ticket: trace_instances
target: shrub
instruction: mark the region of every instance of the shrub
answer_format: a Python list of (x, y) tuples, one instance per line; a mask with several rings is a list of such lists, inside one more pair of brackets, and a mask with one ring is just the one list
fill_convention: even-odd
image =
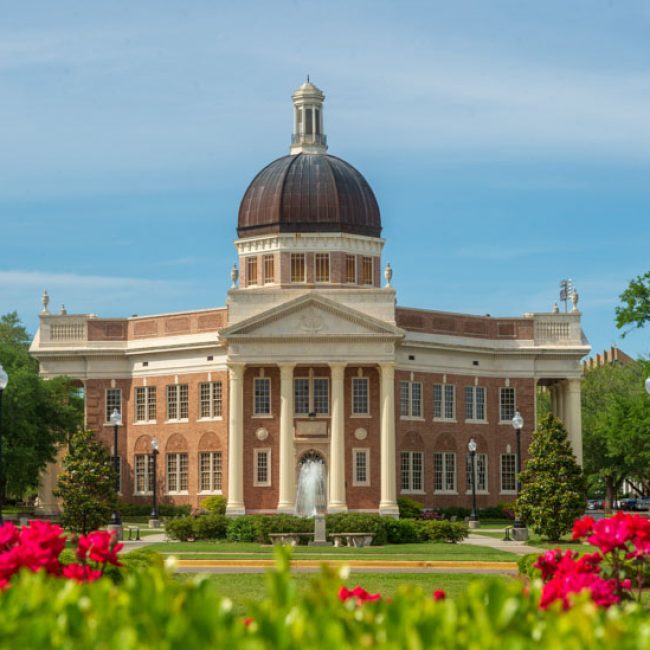
[(445, 542), (454, 543), (462, 541), (468, 535), (468, 526), (463, 522), (453, 522), (445, 520), (426, 520), (417, 522), (421, 541)]
[(228, 520), (225, 515), (215, 514), (211, 514), (193, 518), (192, 530), (194, 539), (198, 540), (225, 539), (228, 526)]
[(400, 519), (417, 519), (421, 518), (423, 509), (423, 504), (416, 500), (408, 497), (399, 497), (397, 500), (399, 511), (399, 515)]
[(163, 567), (164, 563), (162, 556), (153, 550), (146, 548), (141, 548), (129, 552), (120, 556), (121, 567), (111, 566), (104, 570), (104, 575), (108, 577), (116, 584), (121, 584), (129, 573), (136, 571), (141, 571), (150, 567), (156, 567), (160, 569)]
[(540, 570), (534, 566), (540, 556), (536, 553), (531, 553), (520, 557), (517, 563), (518, 569), (518, 573), (523, 576), (526, 576), (530, 578), (537, 578), (541, 576)]
[(417, 525), (423, 522), (412, 519), (395, 519), (387, 518), (384, 522), (384, 526), (386, 533), (387, 544), (417, 543), (422, 541), (421, 528)]
[(222, 515), (226, 514), (227, 499), (221, 495), (214, 495), (206, 498), (201, 501), (200, 507), (211, 513)]
[(257, 516), (243, 516), (229, 519), (227, 529), (227, 537), (228, 541), (241, 542), (256, 542), (263, 543), (263, 536), (260, 540), (260, 527), (256, 522)]
[(471, 513), (470, 509), (463, 507), (458, 506), (454, 507), (450, 507), (441, 509), (439, 511), (440, 516), (446, 519), (453, 517), (455, 517), (459, 520), (463, 520), (469, 517)]
[[(149, 518), (152, 508), (151, 504), (134, 504), (120, 501), (118, 505), (118, 509), (122, 516), (128, 518), (130, 517)], [(162, 517), (169, 517), (186, 516), (191, 514), (191, 506), (188, 504), (181, 505), (167, 504), (158, 504), (158, 514)]]
[(194, 519), (190, 516), (186, 516), (182, 517), (176, 517), (165, 522), (165, 532), (168, 537), (180, 541), (187, 541), (194, 537)]
[(373, 533), (373, 545), (381, 545), (385, 544), (387, 539), (385, 523), (387, 519), (379, 515), (359, 513), (341, 513), (326, 516), (326, 527), (328, 533), (339, 533), (343, 532), (358, 533)]

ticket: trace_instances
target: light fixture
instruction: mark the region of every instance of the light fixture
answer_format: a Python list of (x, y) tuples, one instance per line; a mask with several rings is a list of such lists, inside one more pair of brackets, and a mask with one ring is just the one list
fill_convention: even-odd
[(110, 423), (114, 426), (119, 426), (122, 424), (122, 420), (121, 415), (117, 408), (114, 408), (114, 409), (110, 416)]
[(515, 430), (519, 430), (523, 429), (524, 420), (519, 411), (516, 411), (514, 416), (512, 419), (512, 425)]
[(468, 449), (470, 453), (475, 453), (477, 449), (477, 444), (474, 438), (471, 438), (468, 443)]

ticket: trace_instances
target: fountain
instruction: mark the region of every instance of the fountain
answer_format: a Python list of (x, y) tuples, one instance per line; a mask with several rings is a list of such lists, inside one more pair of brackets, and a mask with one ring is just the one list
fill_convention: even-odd
[(307, 458), (302, 462), (299, 475), (296, 502), (296, 515), (306, 517), (314, 517), (314, 541), (309, 544), (315, 546), (328, 546), (332, 544), (326, 540), (325, 519), (326, 502), (325, 485), (325, 470), (324, 461), (314, 455)]

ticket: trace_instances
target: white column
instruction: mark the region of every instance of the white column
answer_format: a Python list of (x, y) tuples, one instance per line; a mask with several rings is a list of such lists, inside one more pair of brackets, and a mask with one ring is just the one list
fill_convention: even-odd
[(294, 403), (293, 376), (294, 364), (280, 364), (280, 420), (279, 463), (279, 496), (277, 511), (282, 513), (295, 514), (295, 455), (293, 426), (294, 422)]
[(395, 367), (392, 363), (380, 364), (381, 380), (380, 401), (380, 438), (381, 490), (379, 509), (380, 514), (387, 516), (399, 516), (396, 495), (396, 451), (395, 428), (395, 381), (394, 377)]
[(245, 515), (245, 509), (243, 493), (243, 381), (245, 368), (244, 364), (229, 365), (229, 436), (228, 459), (228, 496), (226, 514), (232, 516)]
[(344, 400), (344, 379), (345, 363), (330, 363), (331, 373), (331, 420), (329, 478), (329, 498), (328, 513), (346, 512), (347, 508), (345, 484), (345, 439), (344, 435), (345, 423)]
[(563, 400), (565, 417), (564, 421), (574, 453), (579, 464), (582, 465), (583, 456), (582, 451), (581, 408), (581, 378), (569, 378), (564, 383), (564, 396)]

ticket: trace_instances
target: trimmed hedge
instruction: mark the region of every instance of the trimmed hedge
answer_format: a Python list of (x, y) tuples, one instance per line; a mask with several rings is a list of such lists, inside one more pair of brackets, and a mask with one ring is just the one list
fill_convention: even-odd
[(227, 500), (224, 496), (220, 495), (215, 495), (213, 496), (209, 496), (202, 500), (200, 504), (201, 508), (211, 513), (225, 515), (226, 513)]
[[(120, 514), (124, 517), (140, 517), (149, 518), (152, 508), (151, 504), (133, 504), (125, 502), (119, 502), (118, 507)], [(158, 505), (158, 514), (162, 517), (174, 517), (190, 515), (192, 510), (191, 505), (176, 505), (163, 503)]]
[(397, 500), (399, 511), (399, 515), (400, 519), (417, 519), (421, 518), (424, 507), (422, 503), (414, 499), (407, 497), (399, 497)]
[[(226, 539), (230, 541), (267, 544), (271, 542), (270, 533), (314, 533), (314, 519), (297, 517), (289, 515), (250, 515), (233, 518), (228, 518), (222, 515), (211, 514), (197, 516), (179, 517), (165, 521), (166, 534), (171, 538), (179, 541), (198, 540), (215, 540)], [(429, 520), (394, 519), (372, 514), (356, 513), (342, 513), (325, 517), (327, 533), (356, 532), (373, 533), (373, 545), (415, 543), (428, 541), (449, 542), (454, 543), (462, 540), (468, 534), (465, 523)], [(303, 542), (308, 543), (306, 537)]]

